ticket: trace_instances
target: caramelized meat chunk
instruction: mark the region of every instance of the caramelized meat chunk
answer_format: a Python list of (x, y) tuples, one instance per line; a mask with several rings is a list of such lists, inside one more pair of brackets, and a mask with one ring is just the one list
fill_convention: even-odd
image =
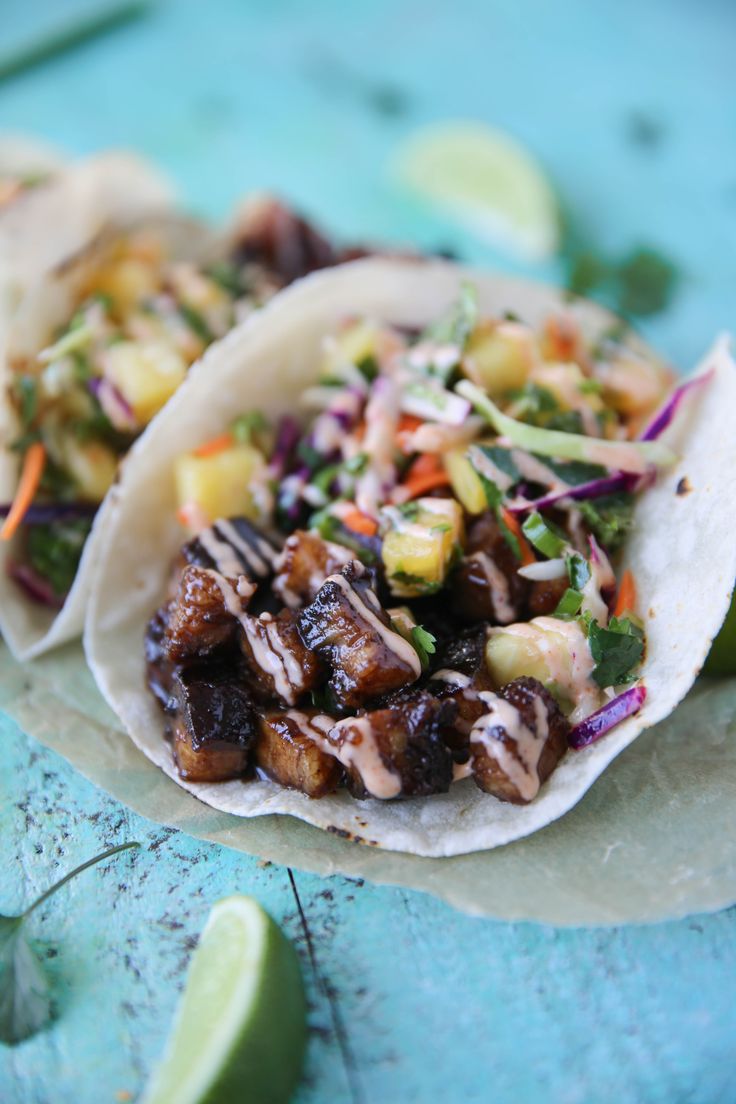
[(347, 772), (348, 787), (354, 797), (363, 798), (371, 796), (383, 799), (447, 792), (452, 780), (452, 757), (442, 738), (442, 729), (452, 720), (453, 704), (448, 702), (441, 703), (425, 692), (420, 692), (414, 698), (395, 705), (338, 721), (330, 734), (330, 739), (337, 744), (339, 758)]
[(149, 688), (165, 712), (174, 712), (176, 705), (173, 690), (174, 667), (168, 657), (166, 635), (169, 618), (169, 605), (164, 605), (157, 610), (147, 624), (144, 640), (144, 655), (146, 666), (146, 680)]
[(250, 675), (254, 693), (262, 698), (279, 700), (293, 706), (302, 695), (317, 687), (324, 677), (324, 669), (320, 658), (305, 647), (297, 629), (296, 616), (293, 611), (284, 610), (275, 617), (268, 612), (256, 617), (245, 615), (240, 622), (242, 628), (241, 647)]
[(338, 256), (329, 241), (325, 238), (305, 220), (276, 200), (270, 198), (248, 208), (244, 215), (238, 244), (235, 254), (236, 262), (256, 264), (266, 268), (278, 284), (285, 285), (315, 270), (337, 264)]
[(320, 798), (336, 789), (342, 777), (342, 769), (337, 759), (315, 741), (326, 742), (326, 734), (334, 724), (333, 719), (313, 710), (293, 711), (272, 713), (260, 718), (259, 731), (254, 750), (254, 760), (258, 769), (269, 778), (283, 786), (297, 790), (313, 798)]
[(288, 607), (295, 609), (313, 600), (326, 578), (343, 567), (354, 558), (354, 553), (341, 545), (326, 541), (316, 533), (303, 530), (298, 530), (288, 537), (275, 565), (276, 574), (272, 585), (274, 591)]
[(522, 677), (512, 681), (496, 693), (484, 692), (480, 695), (487, 709), (474, 725), (470, 734), (473, 776), (479, 788), (503, 801), (525, 805), (535, 798), (541, 786), (553, 771), (567, 749), (570, 726), (550, 692), (535, 678)]
[(494, 514), (489, 511), (476, 518), (469, 528), (465, 555), (454, 575), (452, 589), (456, 612), (469, 621), (487, 620), (495, 624), (508, 624), (517, 620), (527, 592), (528, 584), (517, 572), (518, 562), (504, 535)]
[(213, 649), (234, 641), (239, 613), (244, 611), (253, 592), (253, 586), (243, 575), (239, 579), (226, 577), (213, 570), (188, 565), (182, 573), (175, 596), (171, 604), (166, 635), (166, 650), (169, 661), (181, 663), (209, 654)]
[(193, 782), (221, 782), (243, 775), (248, 766), (249, 755), (257, 730), (257, 721), (251, 698), (233, 666), (199, 665), (177, 671), (173, 680), (177, 709), (172, 725), (174, 755), (181, 778)]
[(251, 582), (260, 582), (270, 577), (274, 569), (274, 562), (279, 552), (279, 548), (247, 519), (243, 517), (234, 517), (227, 519), (220, 519), (182, 547), (174, 572), (174, 583), (187, 564), (206, 569), (214, 570), (227, 577), (238, 577), (244, 574)]
[(532, 617), (549, 615), (553, 613), (564, 594), (569, 584), (567, 576), (561, 578), (549, 580), (540, 580), (533, 582), (529, 592), (528, 609)]
[(298, 614), (299, 631), (305, 646), (324, 659), (330, 667), (329, 688), (338, 706), (346, 710), (359, 707), (368, 699), (380, 696), (416, 680), (421, 674), (420, 660), (413, 646), (391, 627), (389, 617), (381, 606), (366, 569), (357, 561), (353, 561), (339, 573), (329, 576), (319, 590), (313, 602)]

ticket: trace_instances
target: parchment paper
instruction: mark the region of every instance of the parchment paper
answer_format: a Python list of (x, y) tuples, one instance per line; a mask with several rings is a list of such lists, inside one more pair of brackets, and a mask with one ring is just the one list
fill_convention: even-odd
[(96, 689), (79, 645), (72, 645), (27, 665), (19, 665), (0, 643), (0, 708), (36, 739), (63, 755), (86, 777), (143, 816), (185, 832), (269, 860), (323, 875), (342, 874), (429, 892), (468, 913), (504, 919), (523, 919), (570, 925), (657, 921), (724, 907), (736, 902), (736, 680), (701, 682), (671, 718), (642, 735), (614, 761), (579, 804), (563, 818), (530, 837), (494, 850), (450, 858), (428, 859), (356, 845), (286, 815), (245, 819), (214, 811), (175, 784), (132, 744)]

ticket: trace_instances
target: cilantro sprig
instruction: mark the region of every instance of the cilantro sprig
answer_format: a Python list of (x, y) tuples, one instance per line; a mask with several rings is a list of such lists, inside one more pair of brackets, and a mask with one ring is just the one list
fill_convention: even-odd
[(53, 1008), (49, 983), (37, 956), (26, 938), (25, 924), (29, 916), (64, 885), (86, 869), (123, 851), (142, 846), (136, 841), (131, 841), (108, 849), (69, 872), (42, 894), (21, 915), (9, 916), (0, 915), (0, 1042), (13, 1046), (39, 1031), (51, 1019)]

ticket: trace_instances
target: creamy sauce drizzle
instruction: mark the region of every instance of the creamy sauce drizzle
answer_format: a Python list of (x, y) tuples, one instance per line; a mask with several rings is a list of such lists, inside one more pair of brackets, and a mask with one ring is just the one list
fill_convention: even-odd
[[(585, 634), (577, 623), (552, 617), (538, 617), (527, 623), (512, 624), (502, 629), (489, 629), (491, 635), (502, 632), (527, 639), (534, 650), (544, 661), (551, 681), (575, 705), (569, 720), (573, 725), (593, 713), (600, 703), (600, 690), (590, 677), (595, 666)], [(560, 637), (564, 637), (564, 647), (560, 641)]]
[[(534, 732), (526, 725), (519, 710), (511, 703), (491, 692), (483, 691), (478, 696), (489, 707), (487, 712), (474, 724), (470, 734), (471, 745), (480, 744), (488, 756), (495, 760), (524, 801), (531, 801), (537, 794), (540, 788), (538, 766), (547, 733), (546, 712), (540, 699), (535, 699), (535, 720), (540, 721), (539, 705), (545, 715), (543, 730)], [(509, 740), (493, 734), (501, 726)]]
[(266, 614), (256, 619), (250, 618), (241, 618), (241, 625), (252, 650), (255, 662), (265, 673), (271, 676), (276, 693), (289, 704), (294, 704), (300, 692), (301, 676), (301, 668), (298, 662), (278, 637), (278, 629), (272, 618)]
[(330, 739), (337, 743), (337, 758), (346, 768), (355, 767), (367, 791), (374, 797), (385, 800), (397, 797), (401, 791), (401, 780), (398, 774), (387, 767), (381, 756), (370, 721), (367, 717), (347, 718), (336, 723), (330, 733)]
[(498, 622), (502, 624), (508, 624), (513, 621), (516, 614), (516, 609), (511, 599), (509, 583), (503, 572), (485, 552), (480, 551), (474, 553), (468, 558), (479, 565), (489, 584), (494, 613)]
[(335, 574), (328, 577), (328, 581), (332, 582), (341, 589), (347, 600), (361, 617), (379, 634), (386, 647), (403, 661), (406, 666), (413, 672), (415, 679), (421, 674), (421, 664), (418, 656), (413, 646), (398, 633), (383, 623), (372, 609), (365, 603), (343, 575)]

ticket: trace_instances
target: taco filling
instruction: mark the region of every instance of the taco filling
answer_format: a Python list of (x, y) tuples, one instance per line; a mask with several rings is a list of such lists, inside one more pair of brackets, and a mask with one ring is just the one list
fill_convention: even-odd
[(0, 540), (17, 537), (7, 569), (29, 600), (61, 607), (72, 585), (96, 510), (116, 477), (119, 459), (186, 377), (189, 368), (209, 346), (284, 285), (314, 269), (334, 264), (343, 257), (306, 222), (272, 200), (251, 208), (225, 259), (206, 265), (173, 259), (164, 235), (152, 225), (118, 233), (95, 247), (71, 317), (36, 356), (17, 358), (10, 364), (10, 396), (18, 431), (10, 446), (20, 459), (20, 477), (14, 500), (0, 506)]
[(615, 333), (591, 346), (570, 316), (553, 316), (537, 332), (516, 317), (481, 318), (473, 286), (466, 285), (456, 307), (421, 333), (363, 318), (349, 320), (323, 340), (321, 379), (300, 396), (301, 411), (272, 425), (255, 411), (242, 411), (226, 432), (179, 457), (175, 467), (179, 519), (188, 534), (172, 567), (167, 599), (149, 621), (144, 645), (149, 686), (164, 712), (179, 774), (190, 783), (261, 777), (318, 799), (344, 786), (356, 798), (390, 799), (443, 793), (464, 777), (503, 802), (529, 804), (569, 749), (584, 748), (641, 707), (647, 693), (639, 675), (647, 644), (632, 574), (616, 568), (630, 529), (635, 498), (675, 456), (658, 438), (698, 379), (673, 391), (667, 369), (618, 342)]

